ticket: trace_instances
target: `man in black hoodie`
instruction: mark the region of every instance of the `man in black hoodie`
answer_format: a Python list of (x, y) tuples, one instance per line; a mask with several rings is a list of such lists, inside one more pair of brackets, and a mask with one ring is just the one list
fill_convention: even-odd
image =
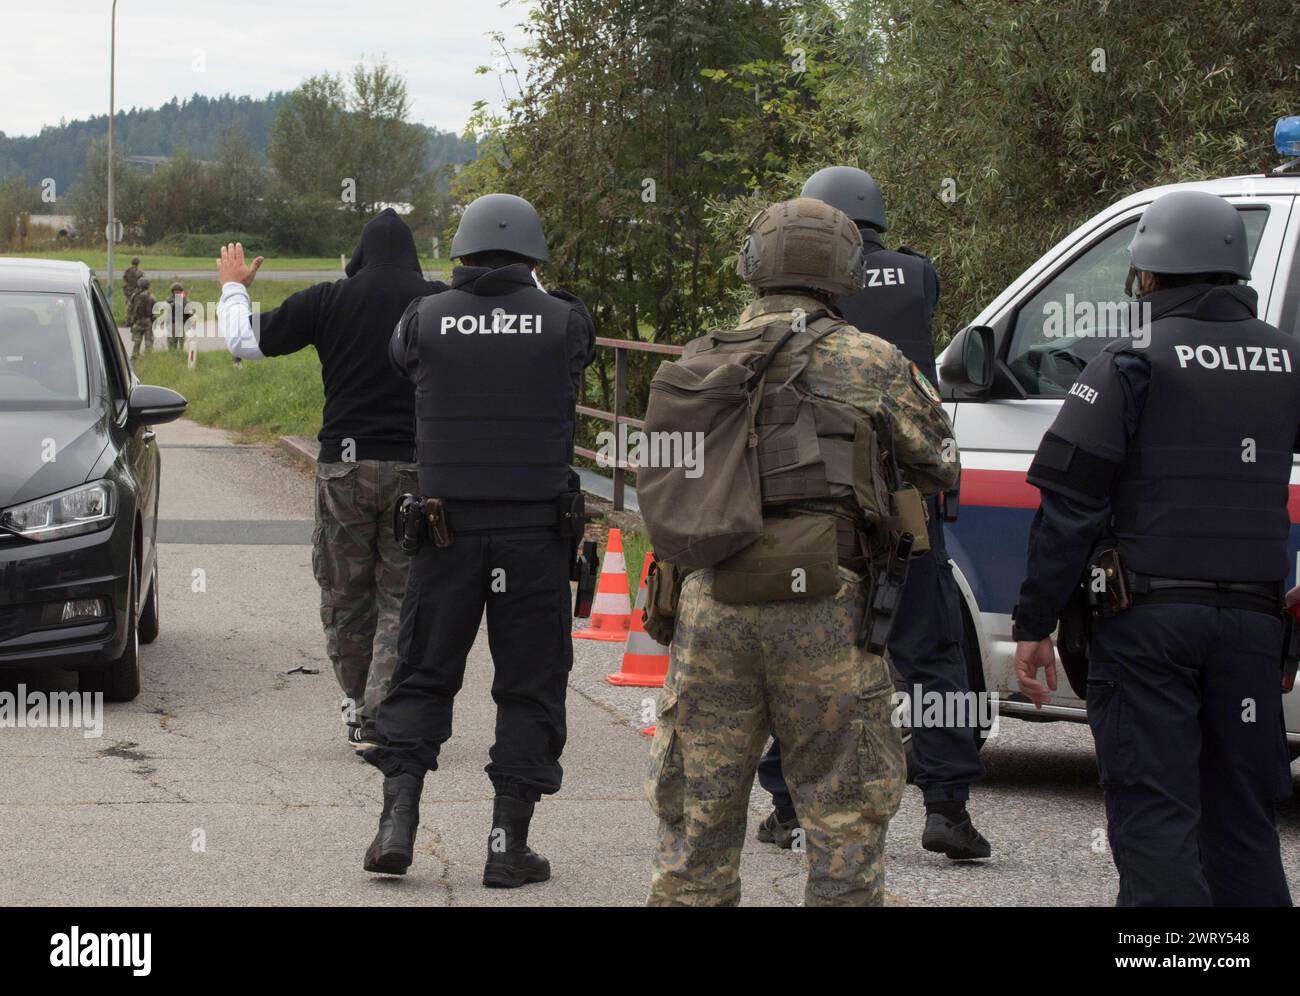
[(390, 367), (387, 352), (393, 328), (411, 300), (446, 290), (446, 284), (424, 280), (411, 231), (392, 209), (385, 209), (367, 224), (345, 272), (346, 279), (321, 283), (289, 296), (282, 305), (252, 320), (248, 290), (264, 257), (246, 264), (241, 244), (224, 247), (217, 267), (222, 286), (218, 320), (232, 356), (249, 359), (286, 355), (314, 345), (320, 358), (325, 398), (316, 479), (313, 569), (321, 590), (321, 614), (329, 655), (344, 696), (343, 708), (350, 743), (359, 751), (370, 744), (377, 707), (387, 693), (396, 664), (399, 620), (410, 560), (393, 538), (392, 511), (399, 495), (416, 489), (413, 385)]

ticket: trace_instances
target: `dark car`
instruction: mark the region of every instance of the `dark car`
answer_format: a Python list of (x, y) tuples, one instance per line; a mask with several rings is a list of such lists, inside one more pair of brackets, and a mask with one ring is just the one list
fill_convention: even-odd
[(157, 638), (159, 621), (156, 545), (161, 460), (151, 425), (173, 420), (185, 412), (186, 400), (174, 391), (137, 383), (103, 292), (87, 267), (81, 263), (0, 258), (0, 667), (75, 669), (82, 692), (102, 692), (108, 702), (133, 700), (140, 688), (139, 646)]

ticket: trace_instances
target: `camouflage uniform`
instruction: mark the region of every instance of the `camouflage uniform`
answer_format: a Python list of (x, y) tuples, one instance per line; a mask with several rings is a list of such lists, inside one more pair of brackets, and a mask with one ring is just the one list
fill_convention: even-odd
[[(809, 856), (806, 905), (872, 905), (882, 903), (884, 841), (888, 823), (899, 803), (906, 773), (901, 738), (890, 719), (893, 684), (885, 661), (853, 643), (865, 608), (860, 576), (840, 567), (841, 590), (824, 599), (731, 605), (714, 600), (712, 570), (693, 572), (683, 585), (647, 782), (647, 793), (660, 824), (649, 901), (651, 905), (735, 905), (740, 899), (739, 865), (754, 769), (771, 730), (789, 752), (783, 759)], [(843, 330), (814, 343), (799, 382), (809, 392), (852, 405), (873, 418), (882, 438), (890, 438), (911, 482), (928, 494), (955, 484), (959, 468), (954, 452), (943, 458), (953, 431), (931, 386), (897, 349), (878, 337)], [(770, 294), (757, 299), (742, 315), (740, 328), (793, 319), (795, 308), (811, 314), (825, 308), (818, 299), (794, 294)]]
[(127, 313), (129, 316), (129, 311), (137, 291), (138, 282), (143, 275), (143, 271), (135, 261), (123, 272), (123, 284)]
[(156, 303), (146, 281), (139, 287), (131, 301), (127, 315), (128, 322), (130, 326), (132, 342), (132, 357), (137, 356), (142, 350), (146, 352), (151, 348), (153, 309)]
[(418, 491), (415, 464), (376, 460), (319, 463), (316, 472), (315, 528), (313, 534), (313, 570), (321, 590), (321, 617), (326, 637), (327, 651), (344, 694), (344, 720), (356, 726), (372, 724), (380, 702), (386, 696), (397, 661), (400, 610), (405, 596), (409, 558), (393, 537), (393, 510), (400, 494)]

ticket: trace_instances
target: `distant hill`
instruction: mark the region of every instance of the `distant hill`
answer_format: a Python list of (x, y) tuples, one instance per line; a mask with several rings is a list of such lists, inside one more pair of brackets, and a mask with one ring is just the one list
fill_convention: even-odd
[[(224, 95), (213, 99), (196, 94), (185, 101), (174, 99), (158, 108), (117, 111), (113, 138), (127, 156), (169, 156), (186, 147), (202, 160), (220, 135), (232, 125), (243, 126), (255, 148), (265, 155), (273, 122), (286, 93), (275, 92), (262, 99)], [(47, 177), (53, 177), (60, 191), (72, 189), (80, 177), (90, 142), (107, 134), (107, 114), (44, 128), (37, 136), (9, 137), (0, 132), (0, 178), (17, 175), (33, 186)], [(474, 144), (453, 133), (421, 125), (428, 134), (425, 166), (432, 169), (445, 163), (465, 163), (476, 157)]]

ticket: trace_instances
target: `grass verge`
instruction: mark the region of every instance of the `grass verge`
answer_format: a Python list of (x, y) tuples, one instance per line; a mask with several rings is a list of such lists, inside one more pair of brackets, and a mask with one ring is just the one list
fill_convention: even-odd
[(316, 436), (320, 428), (323, 397), (319, 360), (313, 347), (298, 353), (263, 361), (246, 361), (236, 368), (226, 352), (199, 352), (195, 369), (187, 369), (186, 354), (180, 350), (143, 354), (133, 362), (141, 382), (168, 387), (181, 393), (189, 402), (187, 416), (202, 424), (237, 432), (246, 439), (267, 443), (283, 435)]

